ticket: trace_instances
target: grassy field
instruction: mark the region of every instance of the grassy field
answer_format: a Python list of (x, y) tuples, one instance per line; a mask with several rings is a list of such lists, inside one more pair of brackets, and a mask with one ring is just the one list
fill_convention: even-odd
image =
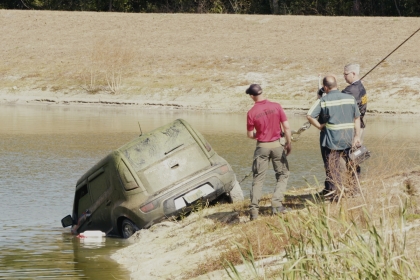
[[(145, 105), (149, 104), (178, 105), (184, 108), (243, 111), (250, 107), (249, 101), (244, 94), (244, 89), (251, 83), (261, 83), (270, 99), (278, 101), (286, 108), (308, 108), (314, 99), (318, 84), (318, 74), (324, 75), (330, 73), (337, 75), (340, 89), (346, 86), (342, 73), (344, 65), (351, 62), (359, 63), (364, 74), (409, 36), (420, 27), (420, 18), (382, 18), (248, 15), (190, 14), (136, 14), (0, 10), (0, 31), (2, 35), (0, 71), (0, 94), (3, 102), (24, 102), (43, 99), (58, 103), (67, 101), (90, 100), (104, 100)], [(363, 80), (368, 92), (370, 111), (418, 112), (420, 107), (420, 32)]]

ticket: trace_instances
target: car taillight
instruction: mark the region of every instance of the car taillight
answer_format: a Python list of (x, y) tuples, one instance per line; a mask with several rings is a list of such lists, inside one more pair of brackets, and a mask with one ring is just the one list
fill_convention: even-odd
[(224, 165), (220, 167), (219, 166), (218, 173), (222, 175), (228, 172), (229, 170), (229, 169), (228, 165)]
[(155, 207), (153, 203), (154, 202), (151, 202), (141, 207), (140, 210), (145, 213), (152, 211)]

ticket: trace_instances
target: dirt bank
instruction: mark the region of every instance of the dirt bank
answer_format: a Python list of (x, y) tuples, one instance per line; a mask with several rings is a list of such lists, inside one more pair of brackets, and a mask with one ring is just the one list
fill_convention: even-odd
[[(176, 279), (216, 280), (225, 279), (231, 279), (225, 270), (218, 270), (203, 275), (191, 277), (190, 275), (196, 275), (198, 266), (209, 261), (212, 257), (217, 256), (227, 248), (219, 245), (225, 240), (231, 241), (231, 246), (236, 248), (234, 242), (239, 237), (235, 235), (233, 228), (245, 224), (255, 228), (256, 233), (260, 229), (256, 228), (269, 225), (273, 223), (269, 214), (262, 216), (265, 220), (258, 224), (249, 221), (245, 209), (248, 202), (243, 205), (238, 204), (234, 205), (228, 204), (203, 209), (181, 220), (164, 222), (138, 232), (130, 238), (132, 245), (118, 251), (112, 257), (130, 271), (132, 279), (149, 279), (153, 280)], [(358, 208), (366, 202), (377, 206), (396, 197), (403, 198), (411, 197), (411, 202), (418, 201), (420, 190), (420, 171), (418, 167), (410, 171), (401, 172), (379, 180), (381, 187), (377, 189), (375, 180), (362, 184), (362, 188), (366, 191), (365, 198), (358, 197), (347, 201), (347, 205), (357, 205), (353, 208)], [(407, 254), (417, 254), (417, 238), (420, 227), (419, 213), (420, 208), (417, 203), (416, 206), (408, 211), (413, 213), (406, 215), (407, 220), (399, 224), (399, 230), (407, 236)], [(279, 270), (283, 260), (283, 252), (278, 252), (278, 255), (264, 256), (256, 263), (256, 269), (261, 275), (273, 268)], [(237, 269), (244, 279), (256, 279), (255, 275), (246, 276), (252, 269), (244, 265), (238, 265)], [(341, 206), (331, 204), (331, 209)], [(398, 202), (391, 207), (398, 207)], [(373, 187), (375, 192), (368, 190)], [(307, 211), (304, 209), (295, 211)]]
[[(52, 104), (73, 105), (87, 104), (148, 106), (203, 110), (232, 111), (246, 111), (251, 105), (243, 90), (251, 83), (261, 83), (269, 98), (279, 102), (287, 109), (307, 109), (313, 101), (318, 84), (318, 74), (332, 73), (337, 75), (340, 89), (346, 86), (342, 77), (343, 65), (352, 62), (360, 63), (363, 75), (411, 34), (420, 24), (420, 18), (309, 17), (257, 15), (129, 14), (77, 12), (22, 11), (0, 10), (0, 31), (2, 35), (0, 71), (0, 103), (28, 103), (47, 102)], [(363, 80), (369, 96), (369, 111), (374, 112), (420, 113), (420, 48), (420, 33), (416, 35)]]

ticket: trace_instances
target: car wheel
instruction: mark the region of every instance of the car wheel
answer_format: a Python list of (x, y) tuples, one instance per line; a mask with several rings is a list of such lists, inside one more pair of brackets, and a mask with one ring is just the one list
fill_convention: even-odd
[(139, 229), (132, 221), (128, 219), (124, 219), (121, 226), (121, 230), (123, 238), (128, 238), (134, 234), (135, 232), (139, 230)]
[(240, 186), (238, 181), (235, 181), (234, 186), (230, 192), (229, 193), (230, 198), (232, 203), (234, 202), (243, 201), (244, 199), (243, 190), (242, 192), (241, 186)]

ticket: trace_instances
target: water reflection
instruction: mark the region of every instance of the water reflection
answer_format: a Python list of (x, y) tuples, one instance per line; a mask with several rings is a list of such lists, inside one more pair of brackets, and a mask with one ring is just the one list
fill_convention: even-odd
[(109, 260), (108, 255), (113, 251), (126, 245), (123, 240), (107, 238), (103, 243), (91, 245), (81, 244), (81, 240), (58, 228), (42, 229), (37, 229), (28, 229), (26, 235), (20, 235), (19, 238), (27, 241), (25, 247), (18, 243), (13, 243), (20, 245), (15, 247), (11, 246), (2, 246), (2, 253), (0, 271), (0, 278), (5, 279), (13, 278), (22, 279), (47, 278), (56, 279), (60, 279), (64, 278), (69, 279), (107, 279), (111, 273), (116, 276), (115, 279), (129, 279), (128, 272), (120, 268), (116, 264)]
[[(75, 183), (81, 175), (109, 152), (139, 135), (139, 122), (143, 133), (179, 118), (185, 119), (204, 134), (215, 150), (231, 164), (240, 181), (250, 172), (255, 142), (246, 138), (246, 125), (245, 114), (224, 114), (201, 112), (143, 110), (127, 107), (114, 107), (92, 108), (87, 107), (15, 106), (2, 105), (0, 109), (0, 196), (2, 203), (2, 214), (0, 218), (0, 278), (16, 278), (23, 279), (41, 277), (78, 279), (108, 278), (113, 274), (117, 280), (129, 278), (128, 273), (109, 260), (109, 255), (115, 250), (126, 245), (125, 240), (108, 238), (98, 244), (89, 244), (70, 235), (68, 229), (61, 228), (60, 219), (71, 212)], [(368, 116), (365, 143), (372, 153), (372, 157), (362, 166), (365, 176), (376, 172), (379, 166), (387, 165), (390, 170), (419, 163), (420, 125), (413, 119), (405, 117), (382, 117)], [(302, 135), (298, 142), (293, 143), (293, 149), (289, 159), (291, 174), (288, 187), (300, 188), (325, 178), (318, 146), (318, 130), (311, 128)], [(293, 129), (298, 129), (306, 120), (303, 114), (290, 114), (289, 119)], [(264, 191), (270, 193), (274, 184), (274, 173), (271, 167), (266, 179)], [(250, 177), (242, 182), (245, 196), (249, 197), (251, 182)]]

